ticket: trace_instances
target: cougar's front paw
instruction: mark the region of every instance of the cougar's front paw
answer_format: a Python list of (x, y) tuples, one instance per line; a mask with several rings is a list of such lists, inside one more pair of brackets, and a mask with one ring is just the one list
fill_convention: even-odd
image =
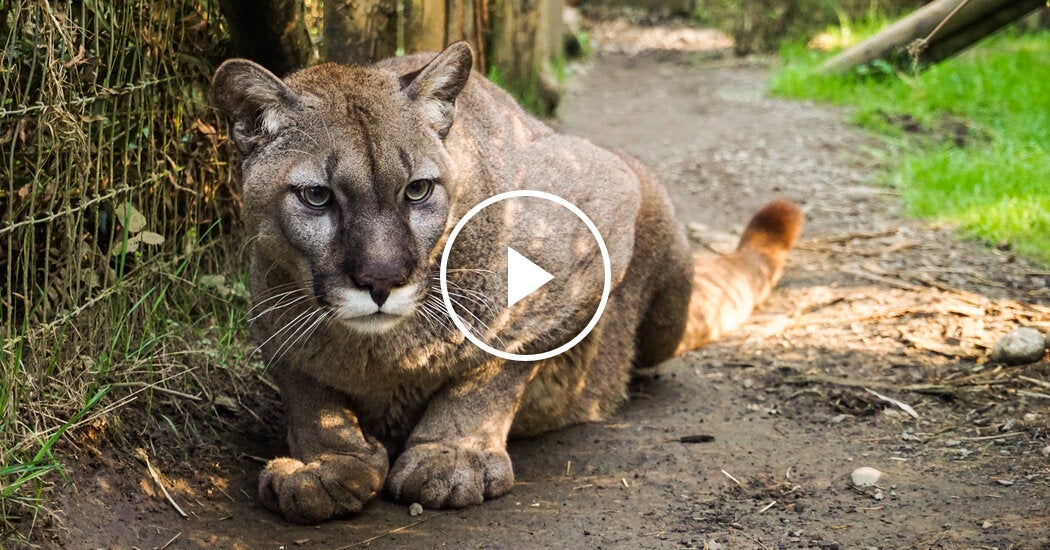
[(259, 475), (259, 495), (264, 505), (272, 511), (283, 514), (289, 521), (304, 524), (313, 524), (360, 511), (366, 503), (374, 497), (382, 486), (388, 469), (385, 457), (379, 461), (375, 457), (348, 455), (324, 455), (319, 459), (305, 464), (298, 460), (290, 458), (279, 458), (271, 460)]
[(484, 500), (499, 497), (508, 491), (513, 484), (514, 478), (510, 457), (504, 450), (485, 451), (461, 447), (453, 447), (437, 443), (428, 443), (411, 446), (393, 464), (386, 486), (388, 493), (397, 499), (406, 502), (417, 502), (428, 508), (459, 508), (479, 504)]

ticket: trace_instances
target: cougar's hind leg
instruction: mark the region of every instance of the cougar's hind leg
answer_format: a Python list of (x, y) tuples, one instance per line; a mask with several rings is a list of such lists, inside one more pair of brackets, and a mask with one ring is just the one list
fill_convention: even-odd
[(653, 367), (673, 356), (680, 342), (688, 320), (688, 308), (691, 292), (691, 277), (692, 265), (691, 258), (686, 246), (679, 247), (676, 242), (671, 245), (653, 276), (656, 285), (646, 306), (637, 330), (636, 342), (637, 350), (635, 364), (637, 368)]
[(643, 201), (636, 227), (634, 254), (628, 272), (637, 291), (639, 320), (635, 334), (636, 354), (634, 364), (636, 368), (652, 367), (673, 356), (687, 325), (692, 276), (692, 258), (684, 231), (674, 214), (674, 209), (664, 188), (648, 170), (640, 171), (643, 194)]

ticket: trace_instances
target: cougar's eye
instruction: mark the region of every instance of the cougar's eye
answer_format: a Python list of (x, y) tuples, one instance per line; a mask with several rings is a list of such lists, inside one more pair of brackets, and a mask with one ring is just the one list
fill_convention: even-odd
[(332, 193), (329, 188), (320, 186), (299, 187), (296, 191), (299, 198), (302, 203), (312, 208), (323, 208), (329, 205), (332, 200)]
[(409, 183), (404, 192), (405, 199), (410, 202), (415, 203), (425, 201), (431, 194), (436, 181), (432, 179), (419, 179)]

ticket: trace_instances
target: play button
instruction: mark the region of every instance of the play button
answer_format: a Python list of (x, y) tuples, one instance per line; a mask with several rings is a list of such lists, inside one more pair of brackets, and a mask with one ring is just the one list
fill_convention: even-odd
[(553, 275), (526, 258), (511, 247), (507, 247), (508, 260), (507, 269), (507, 304), (509, 308), (531, 294), (553, 279)]
[(489, 354), (511, 361), (541, 361), (563, 353), (582, 341), (596, 327), (609, 299), (612, 279), (612, 267), (608, 248), (595, 224), (579, 207), (556, 195), (538, 190), (517, 190), (498, 194), (481, 201), (460, 218), (446, 240), (440, 261), (439, 281), (442, 301), (449, 318), (466, 339)]

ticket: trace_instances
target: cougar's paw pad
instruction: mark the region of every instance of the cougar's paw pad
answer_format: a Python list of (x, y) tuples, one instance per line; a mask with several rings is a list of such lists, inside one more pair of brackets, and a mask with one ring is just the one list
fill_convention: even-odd
[(417, 502), (428, 508), (459, 508), (479, 504), (485, 500), (498, 497), (509, 491), (515, 480), (509, 455), (503, 450), (487, 451), (461, 447), (454, 447), (436, 443), (428, 443), (408, 447), (396, 461), (387, 480), (387, 491), (396, 499), (406, 502)]
[(385, 469), (364, 459), (350, 455), (326, 456), (308, 463), (289, 458), (278, 458), (270, 461), (259, 476), (259, 496), (265, 506), (272, 511), (283, 514), (289, 521), (305, 524), (312, 524), (360, 511), (367, 502), (373, 498), (382, 486)]

